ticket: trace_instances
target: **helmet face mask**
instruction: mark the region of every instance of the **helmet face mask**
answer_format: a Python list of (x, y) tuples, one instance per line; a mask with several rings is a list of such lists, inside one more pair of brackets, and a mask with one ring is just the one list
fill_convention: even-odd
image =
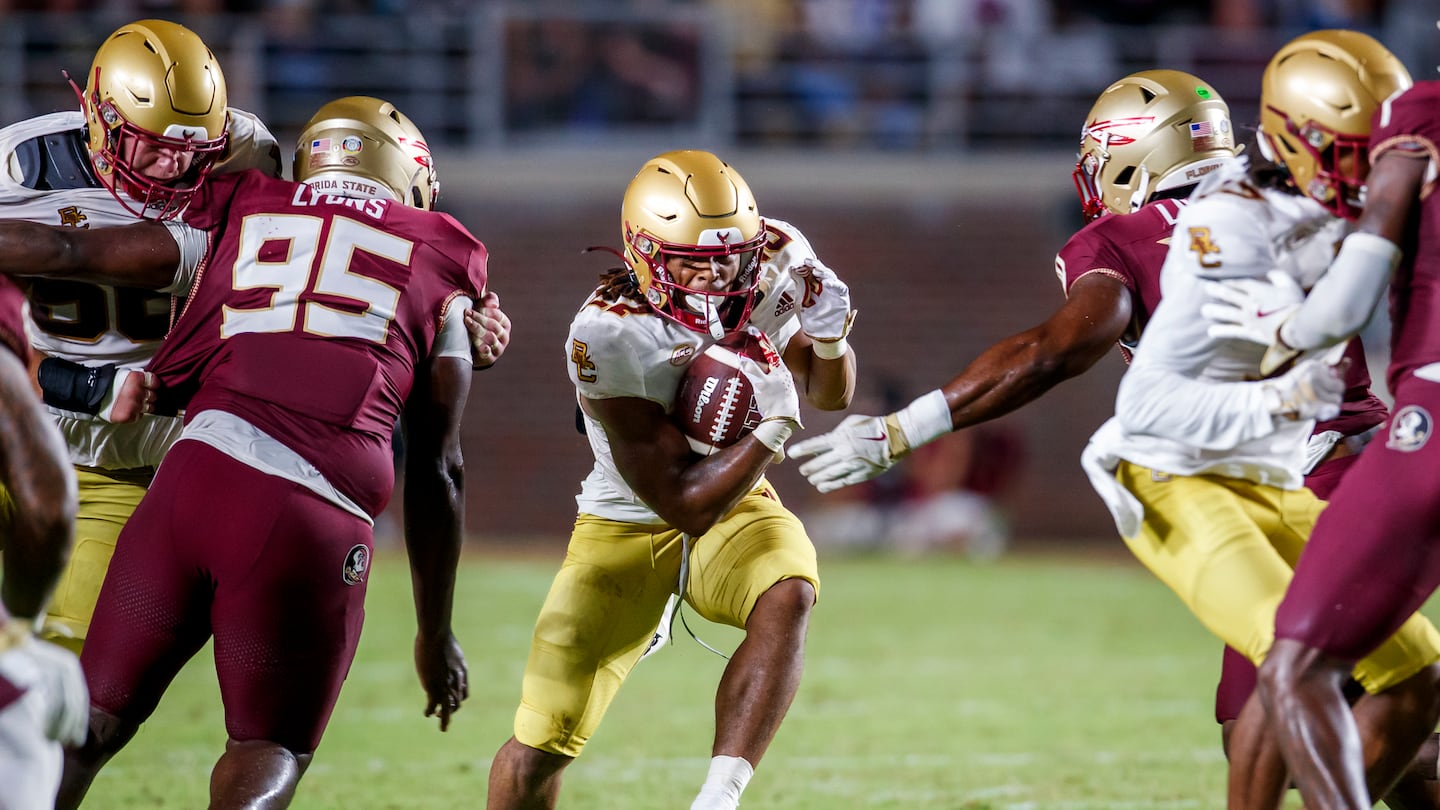
[[(679, 151), (662, 154), (648, 161), (628, 186), (622, 206), (623, 257), (648, 305), (658, 314), (693, 331), (705, 332), (717, 339), (744, 326), (756, 301), (761, 253), (767, 235), (749, 187), (737, 172), (711, 153), (700, 151)], [(722, 266), (715, 271), (722, 276), (734, 266), (734, 276), (724, 290), (685, 287), (667, 265), (676, 258), (692, 262), (706, 262)]]
[(1082, 129), (1079, 152), (1073, 176), (1086, 222), (1109, 213), (1131, 213), (1147, 203), (1155, 193), (1194, 184), (1238, 154), (1227, 105), (1211, 86), (1191, 74), (1170, 70), (1150, 70), (1129, 75), (1107, 88), (1093, 106)]
[(428, 145), (418, 127), (390, 103), (374, 97), (352, 96), (331, 101), (320, 108), (301, 131), (294, 157), (293, 178), (323, 191), (332, 191), (343, 196), (380, 197), (393, 199), (412, 207), (431, 211), (438, 195), (439, 183)]
[[(217, 61), (197, 35), (182, 26), (162, 20), (145, 20), (121, 27), (98, 48), (84, 90), (75, 87), (86, 122), (88, 146), (96, 176), (128, 211), (141, 217), (169, 219), (183, 210), (226, 149), (228, 117), (225, 82)], [(178, 170), (165, 179), (150, 176), (146, 171), (163, 159), (172, 162)]]
[(1369, 36), (1354, 31), (1330, 30), (1305, 34), (1284, 45), (1268, 63), (1262, 81), (1260, 135), (1266, 152), (1288, 172), (1297, 189), (1339, 217), (1357, 219), (1364, 207), (1364, 185), (1369, 172), (1368, 145), (1373, 115), (1385, 100), (1413, 84), (1407, 70), (1385, 47)]

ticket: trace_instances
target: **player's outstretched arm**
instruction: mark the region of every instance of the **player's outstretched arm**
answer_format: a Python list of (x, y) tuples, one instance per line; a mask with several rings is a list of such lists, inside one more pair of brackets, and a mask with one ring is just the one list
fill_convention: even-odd
[(405, 540), (411, 569), (413, 597), (417, 615), (417, 634), (414, 651), (417, 671), (427, 696), (426, 716), (438, 715), (442, 732), (447, 729), (451, 716), (468, 696), (468, 675), (465, 659), (452, 630), (452, 611), (457, 568), (463, 539), (464, 509), (464, 482), (460, 427), (473, 371), (469, 363), (459, 357), (432, 357), (418, 372), (404, 415), (406, 450), (404, 496)]
[(1331, 266), (1316, 284), (1298, 311), (1277, 329), (1277, 344), (1303, 351), (1323, 348), (1349, 339), (1364, 326), (1386, 290), (1394, 270), (1403, 256), (1400, 249), (1413, 208), (1418, 204), (1429, 161), (1395, 149), (1381, 155), (1372, 168), (1366, 186), (1366, 203), (1355, 233), (1347, 237)]
[(15, 503), (12, 530), (3, 550), (4, 575), (0, 590), (0, 599), (11, 616), (32, 620), (41, 613), (71, 550), (77, 507), (77, 482), (62, 439), (36, 396), (28, 369), (14, 354), (0, 346), (0, 477)]
[(988, 421), (1020, 408), (1062, 382), (1089, 369), (1114, 346), (1127, 329), (1132, 316), (1131, 292), (1118, 280), (1098, 273), (1081, 277), (1071, 288), (1066, 303), (1042, 324), (1006, 338), (989, 347), (943, 388), (927, 393), (899, 411), (883, 417), (850, 416), (832, 432), (796, 443), (789, 451), (793, 457), (815, 457), (802, 465), (800, 470), (822, 493), (877, 477), (916, 448), (948, 432)]
[(40, 276), (160, 290), (174, 283), (181, 257), (180, 249), (164, 223), (149, 221), (114, 227), (78, 229), (20, 221), (0, 222), (0, 273), (15, 276)]

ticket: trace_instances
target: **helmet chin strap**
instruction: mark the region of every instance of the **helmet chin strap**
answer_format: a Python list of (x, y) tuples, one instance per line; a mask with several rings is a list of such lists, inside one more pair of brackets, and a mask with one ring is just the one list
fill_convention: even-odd
[(1262, 157), (1266, 160), (1273, 163), (1279, 163), (1274, 152), (1270, 142), (1268, 136), (1263, 129), (1257, 129), (1257, 147)]
[(1129, 209), (1131, 213), (1136, 211), (1143, 207), (1148, 196), (1149, 176), (1148, 170), (1142, 163), (1139, 168), (1139, 178), (1136, 189), (1132, 194), (1129, 203)]
[(726, 299), (722, 296), (711, 296), (695, 293), (685, 295), (685, 302), (691, 309), (704, 315), (706, 319), (706, 327), (712, 338), (718, 341), (724, 337), (724, 329), (720, 317), (720, 306)]

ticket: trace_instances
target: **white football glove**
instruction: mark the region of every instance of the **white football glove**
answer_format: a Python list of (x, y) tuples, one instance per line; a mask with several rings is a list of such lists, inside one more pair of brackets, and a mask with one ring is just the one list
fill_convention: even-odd
[(762, 416), (762, 422), (754, 431), (755, 437), (776, 454), (776, 461), (783, 459), (783, 446), (794, 430), (802, 426), (799, 413), (799, 398), (791, 372), (767, 336), (756, 327), (748, 327), (766, 348), (764, 360), (757, 360), (747, 355), (739, 355), (739, 370), (752, 386), (756, 405)]
[(863, 482), (879, 475), (889, 469), (898, 460), (891, 448), (890, 437), (899, 430), (898, 425), (888, 425), (886, 417), (851, 415), (830, 432), (799, 442), (788, 450), (792, 457), (816, 456), (800, 466), (799, 471), (822, 493)]
[(17, 686), (41, 696), (43, 732), (47, 738), (68, 746), (79, 746), (85, 742), (89, 726), (89, 696), (78, 658), (66, 649), (31, 636), (28, 626), (22, 631), (26, 637), (13, 639), (13, 645), (0, 654), (0, 674)]
[(953, 427), (949, 407), (942, 390), (937, 389), (918, 398), (901, 410), (883, 417), (852, 415), (830, 432), (798, 443), (789, 451), (792, 456), (816, 456), (800, 467), (800, 472), (822, 493), (866, 481), (884, 472), (913, 450), (949, 432)]
[(1301, 352), (1286, 345), (1279, 335), (1283, 325), (1299, 308), (1306, 294), (1293, 277), (1281, 270), (1272, 270), (1267, 273), (1267, 281), (1244, 279), (1205, 283), (1204, 291), (1213, 300), (1200, 308), (1202, 315), (1213, 322), (1206, 331), (1212, 338), (1244, 340), (1268, 346), (1261, 367), (1262, 375), (1271, 374), (1299, 356)]
[[(839, 344), (846, 338), (853, 323), (855, 311), (851, 309), (849, 287), (829, 268), (817, 259), (807, 258), (800, 264), (791, 267), (787, 270), (795, 280), (801, 293), (798, 314), (802, 330), (811, 340), (822, 346), (816, 353), (824, 351), (823, 344)], [(833, 356), (844, 354), (843, 346)]]
[(1284, 375), (1264, 383), (1264, 400), (1271, 414), (1291, 419), (1324, 421), (1338, 416), (1346, 387), (1344, 379), (1347, 362), (1331, 365), (1318, 358), (1302, 361)]

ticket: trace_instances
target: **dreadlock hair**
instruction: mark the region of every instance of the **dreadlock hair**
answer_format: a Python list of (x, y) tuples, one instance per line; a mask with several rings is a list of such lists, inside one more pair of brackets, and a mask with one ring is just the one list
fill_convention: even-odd
[(640, 290), (638, 280), (632, 270), (627, 265), (604, 270), (600, 276), (600, 284), (597, 291), (603, 298), (640, 298)]

